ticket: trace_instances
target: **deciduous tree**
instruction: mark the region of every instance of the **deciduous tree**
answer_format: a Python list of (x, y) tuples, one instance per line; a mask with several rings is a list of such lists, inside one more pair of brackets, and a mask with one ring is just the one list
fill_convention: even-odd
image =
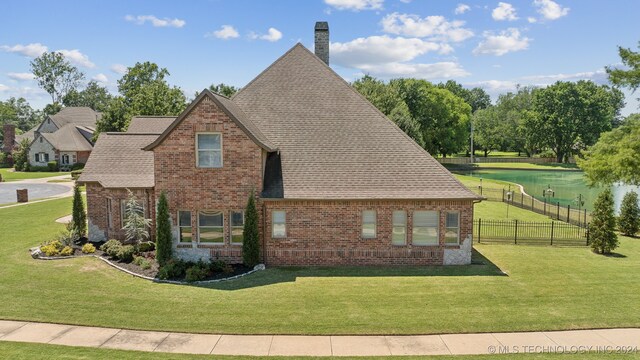
[[(630, 88), (634, 93), (640, 86), (640, 52), (635, 52), (629, 48), (618, 47), (618, 52), (622, 62), (628, 69), (623, 69), (615, 67), (606, 66), (606, 71), (609, 76), (609, 80), (615, 85)], [(640, 41), (639, 43), (639, 49), (640, 47)]]
[(96, 111), (101, 112), (105, 111), (107, 108), (112, 96), (105, 87), (99, 85), (96, 81), (92, 80), (86, 86), (83, 90), (79, 91), (75, 89), (71, 90), (63, 99), (63, 105), (69, 107), (89, 107)]
[(65, 58), (63, 54), (58, 52), (45, 52), (39, 57), (30, 62), (32, 72), (39, 86), (48, 93), (50, 94), (53, 103), (60, 103), (67, 93), (78, 87), (81, 82), (84, 78), (84, 74), (69, 62)]

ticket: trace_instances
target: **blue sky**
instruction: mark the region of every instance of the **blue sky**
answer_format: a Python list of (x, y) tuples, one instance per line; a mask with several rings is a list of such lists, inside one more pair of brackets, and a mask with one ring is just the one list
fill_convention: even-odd
[[(309, 0), (109, 1), (59, 1), (13, 1), (5, 3), (0, 19), (0, 100), (16, 95), (25, 97), (36, 107), (43, 107), (51, 99), (30, 79), (29, 61), (44, 51), (61, 51), (91, 79), (98, 80), (114, 92), (123, 69), (140, 61), (152, 61), (170, 70), (169, 82), (182, 88), (188, 96), (210, 84), (222, 82), (238, 86), (244, 85), (298, 41), (313, 50), (313, 29), (315, 21), (328, 21), (330, 26), (332, 67), (349, 82), (366, 73), (385, 79), (404, 76), (424, 78), (434, 82), (453, 79), (468, 86), (482, 86), (495, 98), (499, 93), (513, 90), (517, 84), (547, 85), (558, 80), (589, 79), (606, 84), (605, 65), (618, 65), (617, 45), (635, 48), (640, 38), (637, 28), (637, 15), (640, 11), (640, 0), (600, 1), (574, 0), (480, 1), (392, 0)], [(624, 114), (638, 111), (637, 96), (628, 94)]]

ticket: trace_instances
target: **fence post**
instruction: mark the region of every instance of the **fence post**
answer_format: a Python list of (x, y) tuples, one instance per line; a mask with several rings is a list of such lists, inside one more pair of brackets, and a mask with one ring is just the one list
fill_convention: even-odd
[(585, 207), (584, 212), (584, 220), (583, 222), (584, 226), (587, 226), (587, 211)]
[(547, 213), (546, 209), (547, 207), (547, 199), (545, 195), (544, 202), (544, 210), (543, 212), (545, 216)]
[(590, 236), (589, 228), (588, 224), (586, 224), (586, 245), (589, 246), (589, 234)]
[(518, 245), (517, 244), (517, 240), (518, 228), (518, 221), (516, 218), (515, 223), (515, 227), (514, 244)]
[(567, 207), (567, 223), (571, 224), (570, 213), (570, 204), (568, 204)]
[(521, 208), (524, 208), (523, 203), (524, 194), (522, 192), (521, 194)]
[(534, 199), (532, 195), (531, 198), (531, 210), (534, 211)]
[(482, 218), (478, 219), (478, 243), (482, 242), (481, 241), (481, 219)]
[(503, 187), (502, 192), (502, 202), (504, 202), (505, 198), (505, 191)]
[(557, 220), (560, 220), (559, 213), (560, 213), (560, 209), (559, 200), (557, 203)]
[(552, 220), (551, 231), (551, 240), (550, 245), (553, 245), (554, 228), (554, 226), (555, 222), (553, 221)]

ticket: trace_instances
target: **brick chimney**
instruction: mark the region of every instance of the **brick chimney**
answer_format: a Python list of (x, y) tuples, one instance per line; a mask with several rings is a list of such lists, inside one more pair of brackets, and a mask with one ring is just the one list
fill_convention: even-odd
[(314, 45), (315, 55), (328, 65), (329, 65), (329, 29), (328, 22), (316, 22), (315, 27), (315, 31), (314, 38), (315, 42)]
[(15, 125), (11, 124), (4, 124), (3, 129), (3, 134), (4, 138), (3, 143), (2, 152), (7, 153), (11, 153), (13, 150), (15, 146)]

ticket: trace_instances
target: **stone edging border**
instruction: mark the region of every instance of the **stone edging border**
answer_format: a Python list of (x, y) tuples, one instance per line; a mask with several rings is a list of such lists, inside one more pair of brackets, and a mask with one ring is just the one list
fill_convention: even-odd
[(119, 266), (108, 259), (97, 255), (89, 254), (70, 256), (53, 256), (55, 257), (40, 256), (39, 247), (35, 247), (30, 249), (32, 257), (37, 260), (60, 260), (87, 257), (94, 257), (106, 263), (112, 267), (135, 277), (158, 283), (165, 283), (177, 285), (202, 285), (216, 283), (238, 279), (256, 272), (258, 271), (265, 270), (265, 266), (261, 264), (256, 265), (253, 269), (245, 273), (226, 278), (191, 282), (171, 280), (163, 280), (139, 274)]

